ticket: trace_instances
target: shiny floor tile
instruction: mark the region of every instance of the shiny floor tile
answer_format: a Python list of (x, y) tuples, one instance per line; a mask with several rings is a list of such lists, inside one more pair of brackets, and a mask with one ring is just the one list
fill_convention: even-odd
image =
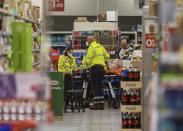
[(36, 131), (120, 131), (121, 125), (121, 115), (120, 110), (109, 109), (100, 111), (95, 111), (87, 109), (86, 112), (76, 113), (78, 112), (72, 113), (65, 113), (64, 116), (64, 121), (62, 122), (56, 122), (52, 124), (41, 124)]

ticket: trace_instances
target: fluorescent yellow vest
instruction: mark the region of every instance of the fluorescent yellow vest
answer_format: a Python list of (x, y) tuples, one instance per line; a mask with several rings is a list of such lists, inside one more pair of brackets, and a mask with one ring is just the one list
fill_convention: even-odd
[(110, 57), (109, 53), (106, 51), (104, 47), (95, 41), (91, 43), (88, 49), (87, 54), (84, 59), (83, 63), (84, 63), (89, 66), (92, 67), (90, 66), (97, 65), (103, 65), (105, 68), (106, 64), (105, 63)]
[(74, 57), (70, 57), (62, 55), (62, 56), (59, 57), (58, 67), (58, 71), (63, 72), (71, 72), (77, 68), (76, 63), (76, 58)]

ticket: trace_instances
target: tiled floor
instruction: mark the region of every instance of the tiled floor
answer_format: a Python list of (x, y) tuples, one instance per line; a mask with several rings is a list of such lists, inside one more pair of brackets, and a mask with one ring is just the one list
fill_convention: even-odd
[(110, 109), (106, 109), (102, 111), (93, 111), (88, 109), (85, 113), (68, 113), (64, 114), (64, 121), (62, 122), (58, 122), (51, 125), (45, 124), (47, 125), (41, 125), (38, 130), (39, 131), (120, 131), (121, 125), (121, 114), (119, 110)]

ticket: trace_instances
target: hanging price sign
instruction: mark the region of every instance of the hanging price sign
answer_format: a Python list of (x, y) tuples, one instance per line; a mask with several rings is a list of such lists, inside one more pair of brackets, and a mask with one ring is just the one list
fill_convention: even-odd
[(153, 20), (146, 20), (145, 23), (145, 39), (146, 43), (144, 44), (146, 44), (146, 48), (156, 48), (157, 47), (157, 43), (156, 36), (158, 32), (158, 26), (157, 21)]
[(48, 0), (48, 10), (51, 11), (64, 11), (64, 0)]
[(112, 36), (113, 36), (115, 37), (119, 35), (119, 31), (118, 30), (114, 30), (113, 32), (112, 30)]
[(156, 38), (155, 34), (146, 34), (145, 36), (146, 44), (146, 48), (156, 48), (157, 46), (156, 42)]

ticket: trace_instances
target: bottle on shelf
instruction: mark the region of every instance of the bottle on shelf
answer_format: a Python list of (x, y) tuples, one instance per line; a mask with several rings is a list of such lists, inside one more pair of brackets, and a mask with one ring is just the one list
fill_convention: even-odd
[(124, 90), (122, 96), (122, 104), (126, 105), (128, 102), (128, 97), (127, 92), (128, 91)]
[(122, 113), (122, 128), (125, 128), (123, 129), (128, 128), (128, 118), (127, 120), (128, 113), (126, 112), (124, 113)]
[(135, 97), (134, 90), (131, 90), (130, 93), (130, 105), (135, 105)]
[(137, 69), (134, 69), (134, 71), (133, 75), (134, 81), (138, 81), (138, 74)]
[(130, 100), (131, 94), (130, 90), (127, 90), (127, 101), (126, 105), (130, 105)]
[(128, 70), (127, 79), (127, 81), (133, 81), (133, 72), (131, 66)]
[(141, 123), (140, 120), (141, 122), (140, 114), (141, 113), (135, 113), (134, 118), (134, 128), (141, 128)]
[(122, 81), (127, 81), (128, 73), (127, 69), (126, 68), (125, 66), (122, 70), (121, 74), (122, 78)]
[(130, 128), (130, 130), (133, 126), (132, 113), (128, 113), (128, 128)]
[(140, 93), (140, 89), (139, 89), (135, 91), (135, 103), (136, 105), (140, 105), (141, 103)]

